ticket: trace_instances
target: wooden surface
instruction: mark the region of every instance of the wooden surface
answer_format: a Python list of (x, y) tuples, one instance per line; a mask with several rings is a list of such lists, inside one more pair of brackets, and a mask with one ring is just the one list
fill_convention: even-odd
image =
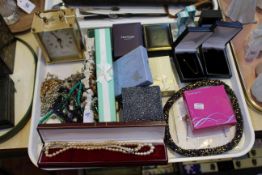
[[(252, 30), (256, 28), (257, 24), (247, 24), (248, 25), (244, 25), (243, 29), (231, 42), (234, 48), (234, 53), (239, 67), (240, 73), (241, 79), (242, 77), (244, 87), (243, 89), (247, 94), (247, 98), (252, 98), (250, 93), (250, 89), (256, 77), (255, 74), (255, 69), (256, 65), (262, 62), (262, 56), (260, 53), (259, 58), (255, 59), (251, 62), (247, 62), (245, 59), (245, 53), (247, 46), (248, 38)], [(262, 112), (260, 112), (256, 111), (253, 107), (249, 107), (249, 110), (254, 129), (257, 131), (261, 131), (262, 129)], [(224, 14), (225, 14), (226, 11), (229, 4), (231, 0), (220, 0), (221, 8)], [(258, 24), (262, 22), (262, 10), (261, 10), (257, 8), (256, 14), (256, 18)], [(229, 19), (227, 18), (227, 20), (231, 20)]]
[(20, 9), (18, 9), (18, 13), (20, 17), (19, 20), (19, 21), (14, 24), (9, 26), (12, 32), (14, 33), (18, 33), (28, 31), (31, 27), (34, 12), (37, 11), (43, 10), (44, 6), (44, 0), (31, 0), (36, 6), (34, 10), (31, 14), (28, 14), (23, 11)]
[[(262, 103), (260, 103), (256, 102), (254, 98), (251, 94), (250, 90), (256, 78), (255, 71), (255, 67), (260, 63), (262, 63), (262, 54), (260, 54), (258, 58), (256, 58), (252, 61), (246, 61), (245, 56), (247, 48), (247, 44), (249, 40), (249, 37), (252, 32), (262, 21), (262, 10), (258, 8), (257, 7), (256, 14), (256, 19), (257, 23), (251, 24), (247, 24), (243, 26), (243, 30), (232, 40), (232, 44), (237, 63), (240, 71), (240, 76), (241, 76), (245, 92), (246, 92), (246, 96), (248, 103), (256, 109), (261, 111), (261, 116), (262, 114)], [(225, 12), (230, 2), (230, 0), (220, 0), (221, 8), (225, 15)], [(231, 20), (228, 18), (226, 18), (227, 21)]]
[[(16, 149), (27, 148), (29, 135), (30, 126), (31, 120), (29, 120), (29, 121), (21, 131), (13, 137), (5, 142), (1, 143), (0, 146), (0, 150), (3, 149)], [(28, 42), (35, 50), (37, 49), (37, 45), (36, 41), (31, 33), (29, 33), (27, 34), (19, 36), (18, 34), (18, 37)], [(25, 56), (23, 57), (32, 57), (32, 55), (26, 50), (25, 50), (23, 55)], [(17, 49), (23, 49), (18, 46), (20, 45), (18, 45)]]

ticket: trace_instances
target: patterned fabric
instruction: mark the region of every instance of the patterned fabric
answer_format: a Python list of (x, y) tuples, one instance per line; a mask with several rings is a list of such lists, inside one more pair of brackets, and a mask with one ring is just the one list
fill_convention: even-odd
[(8, 26), (5, 22), (2, 16), (0, 14), (0, 49), (1, 49), (11, 42), (15, 40), (15, 38), (13, 34), (11, 32)]

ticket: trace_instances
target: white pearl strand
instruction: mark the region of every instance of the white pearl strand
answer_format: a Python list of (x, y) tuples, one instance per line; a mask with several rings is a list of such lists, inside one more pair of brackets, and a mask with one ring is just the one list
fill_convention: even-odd
[[(46, 157), (53, 157), (66, 151), (70, 149), (75, 149), (88, 150), (86, 151), (93, 150), (106, 150), (114, 152), (120, 152), (124, 154), (131, 154), (140, 156), (144, 156), (149, 155), (153, 153), (155, 148), (153, 144), (151, 143), (146, 144), (142, 143), (136, 143), (118, 142), (114, 142), (110, 141), (112, 142), (92, 143), (76, 143), (70, 142), (54, 142), (48, 143), (44, 146), (45, 154)], [(143, 147), (147, 147), (150, 148), (146, 151), (142, 152), (140, 151)], [(52, 153), (49, 153), (49, 149), (57, 149), (55, 148), (60, 149)], [(131, 146), (135, 146), (136, 147), (131, 147)]]

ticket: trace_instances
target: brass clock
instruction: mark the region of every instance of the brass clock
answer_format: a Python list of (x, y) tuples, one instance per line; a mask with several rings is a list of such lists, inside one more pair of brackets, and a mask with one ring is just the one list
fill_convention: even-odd
[(47, 64), (48, 63), (69, 62), (74, 61), (83, 60), (84, 57), (83, 52), (83, 47), (81, 34), (79, 26), (76, 17), (74, 9), (68, 8), (69, 9), (53, 10), (41, 12), (35, 12), (31, 29), (34, 34), (39, 45), (43, 52)]

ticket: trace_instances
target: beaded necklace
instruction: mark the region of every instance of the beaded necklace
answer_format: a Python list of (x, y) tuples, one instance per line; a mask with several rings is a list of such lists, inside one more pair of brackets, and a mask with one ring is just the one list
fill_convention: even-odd
[[(164, 107), (164, 117), (167, 123), (167, 126), (165, 132), (165, 142), (168, 147), (175, 152), (176, 152), (182, 155), (190, 157), (203, 156), (214, 155), (221, 154), (225, 152), (233, 149), (240, 141), (242, 137), (243, 133), (243, 120), (240, 108), (238, 102), (237, 98), (234, 92), (228, 85), (223, 82), (219, 80), (205, 80), (190, 84), (184, 87), (175, 93), (169, 98)], [(235, 129), (235, 134), (232, 140), (224, 145), (215, 147), (214, 148), (198, 149), (185, 149), (178, 146), (173, 140), (170, 133), (169, 124), (169, 111), (175, 102), (183, 95), (184, 91), (198, 88), (208, 86), (217, 86), (219, 85), (224, 85), (224, 87), (228, 95), (232, 105), (235, 115), (237, 121)]]

